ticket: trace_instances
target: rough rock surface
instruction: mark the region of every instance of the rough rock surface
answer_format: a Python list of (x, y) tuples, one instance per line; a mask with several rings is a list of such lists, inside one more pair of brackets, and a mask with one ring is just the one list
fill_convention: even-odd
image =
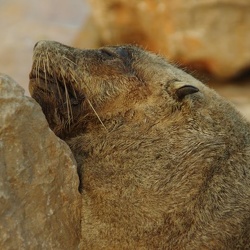
[(24, 96), (24, 90), (8, 77), (0, 74), (0, 186), (0, 249), (8, 250), (23, 249), (77, 249), (79, 238), (80, 219), (79, 215), (80, 203), (80, 195), (78, 192), (78, 179), (75, 162), (70, 150), (66, 144), (54, 135), (54, 133), (50, 130), (39, 105), (31, 98)]
[[(194, 0), (162, 0), (158, 1), (152, 0), (133, 0), (129, 1), (119, 0), (89, 0), (92, 6), (93, 17), (93, 21), (97, 29), (100, 34), (99, 41), (103, 44), (136, 43), (141, 44), (147, 48), (166, 55), (171, 60), (178, 61), (185, 64), (200, 67), (205, 69), (220, 77), (230, 77), (235, 75), (247, 67), (250, 67), (250, 52), (249, 48), (250, 40), (250, 0), (202, 0), (198, 1)], [(92, 27), (84, 38), (90, 39), (91, 35), (93, 39), (92, 43), (97, 40), (96, 34)]]

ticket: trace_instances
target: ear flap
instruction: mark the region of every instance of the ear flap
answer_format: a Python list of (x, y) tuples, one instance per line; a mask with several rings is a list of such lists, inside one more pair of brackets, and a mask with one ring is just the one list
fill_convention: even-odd
[(186, 85), (182, 86), (177, 89), (176, 89), (175, 93), (178, 99), (181, 100), (186, 96), (189, 95), (193, 94), (199, 91), (200, 90), (196, 87), (191, 85)]

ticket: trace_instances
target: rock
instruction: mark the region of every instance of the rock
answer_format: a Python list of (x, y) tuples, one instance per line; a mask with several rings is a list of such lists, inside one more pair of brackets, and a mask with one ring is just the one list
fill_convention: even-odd
[(79, 182), (76, 168), (76, 164), (72, 154), (65, 142), (56, 137), (49, 127), (39, 105), (31, 98), (24, 96), (24, 90), (19, 86), (9, 77), (0, 74), (0, 190), (0, 249), (8, 250), (23, 249), (77, 249), (79, 240), (80, 224), (80, 195), (78, 191)]
[(166, 55), (170, 60), (179, 62), (182, 64), (198, 68), (204, 69), (220, 77), (225, 78), (234, 76), (243, 70), (250, 66), (250, 17), (249, 13), (250, 7), (250, 0), (202, 0), (198, 1), (192, 0), (162, 0), (158, 1), (152, 0), (133, 0), (129, 1), (119, 0), (88, 0), (92, 6), (93, 20), (97, 31), (93, 33), (93, 28), (86, 28), (87, 35), (81, 38), (79, 37), (77, 43), (80, 44), (80, 41), (91, 40), (92, 44), (97, 41), (96, 32), (99, 32), (99, 41), (101, 45), (111, 44), (132, 43), (140, 44), (149, 49)]

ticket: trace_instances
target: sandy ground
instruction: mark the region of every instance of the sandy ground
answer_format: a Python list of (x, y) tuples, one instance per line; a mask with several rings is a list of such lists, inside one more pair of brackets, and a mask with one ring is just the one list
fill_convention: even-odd
[[(71, 45), (79, 34), (88, 17), (91, 10), (87, 3), (83, 0), (45, 0), (41, 1), (37, 0), (0, 0), (0, 28), (1, 32), (0, 47), (0, 72), (7, 74), (24, 87), (27, 95), (29, 95), (28, 88), (28, 77), (32, 61), (32, 52), (34, 44), (40, 40), (55, 40), (66, 44)], [(211, 79), (205, 82), (217, 90), (222, 95), (233, 102), (240, 111), (250, 120), (250, 79), (233, 82), (217, 82)]]

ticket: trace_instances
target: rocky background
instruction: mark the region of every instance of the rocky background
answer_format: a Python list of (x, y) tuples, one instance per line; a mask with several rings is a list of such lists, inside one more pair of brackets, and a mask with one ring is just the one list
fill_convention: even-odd
[[(93, 27), (88, 36), (95, 38), (98, 33), (99, 44), (130, 43), (136, 43), (167, 56), (168, 59), (182, 63), (196, 68), (205, 70), (217, 76), (222, 78), (235, 76), (246, 69), (250, 69), (250, 35), (249, 31), (250, 25), (250, 0), (244, 0), (169, 0), (132, 0), (128, 1), (120, 0), (89, 0), (92, 7), (93, 23)], [(97, 32), (93, 32), (93, 28), (96, 28)]]
[(209, 1), (179, 0), (162, 0), (158, 1), (148, 0), (109, 0), (105, 1), (99, 0), (73, 0), (69, 1), (63, 0), (0, 0), (0, 26), (1, 30), (0, 49), (0, 73), (0, 249), (76, 249), (79, 241), (80, 223), (79, 209), (81, 205), (78, 189), (79, 182), (74, 159), (67, 145), (53, 134), (49, 128), (41, 109), (35, 101), (29, 97), (28, 86), (28, 77), (31, 67), (33, 46), (39, 40), (55, 40), (72, 46), (93, 48), (106, 44), (113, 44), (129, 42), (141, 44), (151, 50), (164, 54), (172, 60), (183, 64), (201, 75), (201, 79), (235, 104), (245, 117), (250, 120), (250, 75), (249, 71), (250, 45), (250, 2), (246, 0), (213, 0)]

